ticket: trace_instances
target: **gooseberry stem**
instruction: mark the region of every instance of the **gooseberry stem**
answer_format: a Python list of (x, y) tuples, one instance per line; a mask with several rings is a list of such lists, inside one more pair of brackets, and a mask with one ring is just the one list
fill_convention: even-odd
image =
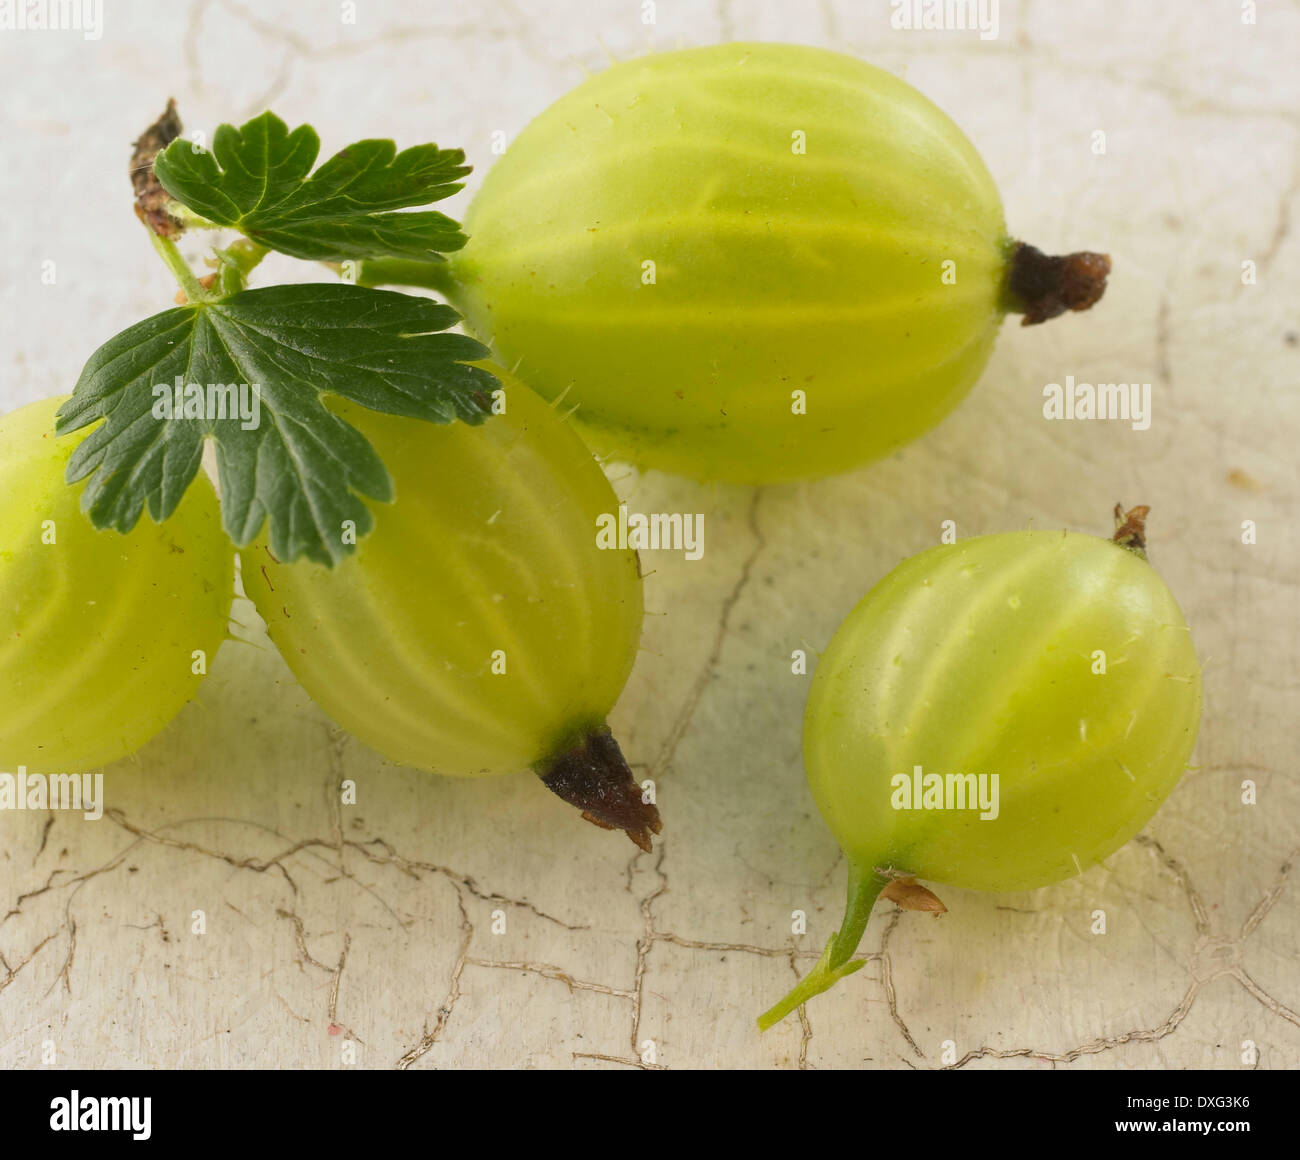
[(200, 215), (179, 201), (172, 200), (166, 203), (167, 213), (183, 227), (187, 229), (220, 230), (225, 227)]
[(175, 244), (170, 238), (164, 237), (150, 229), (149, 234), (152, 244), (170, 270), (190, 303), (208, 301), (213, 297), (201, 283), (185, 261)]
[(247, 238), (240, 238), (224, 249), (216, 249), (215, 254), (221, 269), (219, 280), (222, 296), (228, 296), (244, 289), (248, 276), (264, 258), (268, 252), (267, 248)]
[[(356, 285), (375, 287), (387, 285), (414, 286), (433, 290), (447, 296), (456, 284), (450, 273), (447, 262), (406, 259), (366, 259), (356, 263)], [(337, 272), (341, 271), (341, 263), (329, 263)]]
[(776, 1024), (809, 999), (827, 990), (837, 982), (863, 967), (866, 961), (853, 959), (862, 938), (872, 910), (877, 899), (889, 880), (870, 867), (850, 861), (845, 916), (838, 931), (828, 942), (817, 964), (782, 1000), (760, 1016), (757, 1021), (760, 1031), (764, 1031)]

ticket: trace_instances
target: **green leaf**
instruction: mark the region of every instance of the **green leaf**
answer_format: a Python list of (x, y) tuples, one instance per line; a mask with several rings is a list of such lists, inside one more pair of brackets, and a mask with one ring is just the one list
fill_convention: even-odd
[(398, 152), (392, 140), (362, 140), (342, 150), (311, 174), (321, 143), (310, 125), (302, 125), (290, 132), (286, 124), (269, 111), (237, 128), (226, 123), (216, 131), (212, 152), (197, 150), (189, 140), (177, 139), (155, 157), (154, 172), (169, 194), (209, 221), (237, 229), (260, 244), (304, 260), (335, 261), (366, 257), (429, 258), (461, 248), (467, 240), (455, 221), (438, 212), (384, 212), (441, 201), (463, 187), (457, 180), (469, 173), (462, 150), (443, 150), (429, 143)]
[[(439, 333), (459, 320), (455, 310), (427, 299), (344, 284), (283, 285), (241, 292), (222, 301), (171, 309), (132, 326), (100, 347), (86, 364), (73, 395), (57, 414), (60, 434), (104, 420), (76, 449), (67, 468), (68, 483), (90, 477), (81, 504), (98, 527), (134, 528), (146, 504), (156, 522), (170, 516), (199, 468), (205, 437), (215, 440), (224, 525), (236, 545), (248, 545), (269, 517), (272, 552), (281, 560), (310, 559), (333, 565), (354, 549), (343, 541), (343, 521), (353, 521), (359, 539), (374, 523), (362, 496), (385, 502), (394, 496), (390, 476), (366, 438), (324, 406), (321, 395), (331, 392), (378, 411), (433, 421), (479, 423), (489, 414), (495, 377), (464, 362), (488, 356), (487, 348), (463, 335)], [(176, 380), (203, 386), (203, 413), (172, 413)], [(246, 385), (244, 415), (223, 395), (208, 385)]]

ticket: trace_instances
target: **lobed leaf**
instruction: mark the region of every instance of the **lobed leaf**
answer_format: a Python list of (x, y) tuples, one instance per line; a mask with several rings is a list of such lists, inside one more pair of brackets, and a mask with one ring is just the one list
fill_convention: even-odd
[(236, 229), (260, 244), (304, 260), (331, 261), (371, 257), (430, 259), (462, 247), (467, 240), (456, 222), (437, 211), (391, 212), (444, 199), (463, 187), (458, 180), (470, 172), (461, 150), (444, 150), (428, 143), (397, 152), (393, 140), (365, 139), (343, 149), (312, 173), (320, 148), (319, 137), (309, 124), (290, 131), (284, 122), (269, 111), (239, 127), (227, 124), (217, 129), (211, 152), (196, 149), (190, 140), (177, 139), (155, 157), (154, 173), (169, 194), (209, 221)]
[[(71, 399), (58, 412), (58, 432), (70, 432), (103, 420), (75, 450), (66, 472), (69, 483), (89, 478), (81, 503), (97, 526), (130, 531), (146, 507), (157, 522), (171, 515), (199, 468), (205, 438), (215, 440), (224, 526), (236, 545), (247, 545), (269, 518), (272, 551), (283, 561), (305, 557), (333, 565), (354, 549), (341, 532), (350, 520), (359, 539), (374, 523), (362, 496), (385, 502), (393, 497), (391, 480), (371, 445), (357, 430), (326, 408), (322, 396), (333, 393), (378, 411), (436, 422), (481, 422), (489, 413), (494, 376), (465, 362), (487, 356), (487, 348), (464, 335), (441, 333), (459, 320), (452, 308), (423, 298), (338, 283), (278, 286), (241, 292), (222, 301), (175, 308), (144, 320), (104, 343), (87, 362)], [(230, 411), (208, 385), (257, 388), (257, 423)], [(167, 414), (177, 383), (203, 387), (203, 400), (217, 403), (200, 414)]]

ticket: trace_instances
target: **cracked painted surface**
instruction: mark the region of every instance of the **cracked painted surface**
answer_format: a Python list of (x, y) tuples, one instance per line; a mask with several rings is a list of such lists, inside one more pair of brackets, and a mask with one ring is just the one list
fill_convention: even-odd
[[(656, 780), (666, 833), (648, 856), (581, 822), (528, 775), (464, 783), (394, 767), (335, 729), (294, 684), (245, 601), (197, 702), (136, 757), (106, 770), (107, 815), (98, 823), (47, 813), (0, 815), (0, 1067), (76, 1066), (999, 1067), (1300, 1067), (1300, 784), (1297, 780), (1296, 386), (1300, 352), (1293, 201), (1300, 190), (1300, 13), (1261, 4), (1258, 27), (1242, 27), (1235, 6), (1002, 4), (1000, 38), (890, 31), (887, 4), (662, 2), (649, 29), (637, 4), (591, 3), (361, 4), (356, 28), (293, 4), (198, 0), (131, 14), (110, 9), (102, 41), (49, 33), (0, 41), (14, 78), (3, 112), (10, 157), (0, 184), (7, 227), (2, 408), (68, 389), (95, 344), (170, 301), (173, 288), (138, 231), (123, 170), (131, 139), (174, 94), (190, 130), (275, 109), (321, 129), (326, 152), (363, 135), (461, 145), (485, 169), (493, 130), (511, 132), (611, 54), (745, 37), (839, 46), (905, 75), (964, 126), (1000, 183), (1013, 231), (1047, 248), (1108, 248), (1116, 264), (1107, 298), (1092, 315), (1025, 332), (1008, 326), (979, 388), (939, 430), (883, 463), (838, 479), (753, 491), (613, 470), (617, 490), (637, 509), (706, 513), (703, 560), (646, 554), (648, 628), (638, 668), (611, 723), (638, 775)], [(1032, 525), (1107, 533), (1114, 501), (1151, 503), (1151, 557), (1181, 601), (1205, 663), (1206, 714), (1194, 767), (1142, 836), (1088, 875), (1034, 894), (984, 895), (942, 888), (943, 918), (882, 907), (863, 942), (866, 969), (760, 1039), (752, 1020), (814, 960), (839, 916), (845, 868), (803, 785), (798, 737), (808, 678), (790, 675), (790, 651), (823, 647), (854, 601), (902, 557), (935, 543), (944, 519), (967, 535)], [(1041, 420), (1041, 387), (1064, 377), (1153, 382), (1152, 429)], [(272, 259), (266, 279), (311, 279), (302, 265)], [(339, 804), (341, 779), (356, 780), (358, 805)], [(791, 911), (807, 911), (808, 934), (791, 936)], [(1259, 543), (1240, 544), (1245, 519), (1257, 521)], [(1241, 804), (1243, 780), (1256, 783), (1259, 805)], [(57, 284), (40, 284), (44, 260), (57, 262)], [(1244, 260), (1257, 263), (1258, 285), (1241, 284)]]

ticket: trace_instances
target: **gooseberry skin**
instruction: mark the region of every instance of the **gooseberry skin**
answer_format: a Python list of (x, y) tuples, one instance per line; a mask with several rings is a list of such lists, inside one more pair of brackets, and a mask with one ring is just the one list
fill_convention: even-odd
[(234, 552), (222, 527), (215, 492), (205, 476), (197, 477), (171, 518), (160, 525), (144, 519), (128, 534), (97, 530), (79, 508), (80, 487), (65, 484), (64, 473), (70, 456), (86, 433), (55, 438), (55, 413), (63, 397), (30, 403), (0, 419), (0, 641), (0, 770), (14, 772), (21, 765), (35, 773), (78, 773), (113, 762), (133, 752), (163, 729), (197, 692), (204, 672), (195, 673), (195, 650), (203, 650), (208, 668), (227, 633), (233, 595)]
[[(1103, 860), (1140, 830), (1179, 780), (1195, 742), (1201, 707), (1200, 670), (1186, 623), (1169, 589), (1144, 558), (1109, 541), (1074, 533), (1029, 531), (979, 537), (931, 549), (905, 561), (869, 593), (843, 623), (817, 667), (804, 719), (804, 758), (808, 781), (822, 815), (849, 857), (865, 865), (896, 868), (926, 880), (977, 890), (1025, 890), (1059, 882)], [(903, 811), (890, 808), (891, 778), (919, 765), (927, 772), (998, 774), (999, 817), (983, 821), (976, 811)]]
[[(808, 977), (758, 1021), (764, 1029), (863, 964), (852, 959), (876, 898), (892, 872), (979, 891), (1019, 891), (1057, 883), (1101, 861), (1140, 831), (1180, 779), (1195, 743), (1201, 712), (1201, 673), (1185, 619), (1172, 594), (1142, 554), (1110, 541), (1073, 533), (1030, 531), (980, 537), (930, 549), (906, 560), (871, 590), (842, 623), (817, 667), (805, 715), (803, 743), (807, 778), (817, 806), (849, 861), (848, 908), (843, 922)], [(897, 809), (894, 777), (911, 775), (917, 765), (927, 774), (995, 775), (998, 781), (998, 817), (985, 820), (976, 809)]]
[(393, 477), (396, 500), (374, 508), (376, 525), (350, 556), (332, 570), (306, 560), (287, 565), (272, 558), (263, 534), (245, 556), (244, 583), (276, 646), (301, 685), (335, 722), (396, 763), (454, 776), (501, 774), (529, 769), (603, 723), (626, 683), (638, 646), (644, 608), (636, 552), (598, 549), (595, 517), (617, 510), (617, 498), (589, 450), (556, 410), (498, 367), (491, 367), (503, 385), (506, 410), (477, 426), (429, 423), (377, 413), (335, 398), (330, 405), (368, 438)]
[[(592, 446), (605, 455), (698, 478), (757, 483), (830, 474), (881, 456), (932, 427), (958, 403), (980, 375), (1004, 316), (1009, 242), (997, 189), (975, 149), (948, 117), (903, 80), (851, 57), (815, 48), (776, 44), (731, 44), (651, 55), (620, 63), (577, 86), (526, 127), (490, 169), (466, 216), (467, 247), (451, 257), (449, 294), (474, 331), (548, 399), (563, 395)], [(806, 394), (806, 414), (795, 414), (795, 390)], [(945, 262), (954, 262), (955, 285), (944, 281)], [(654, 262), (654, 283), (644, 283), (645, 262)]]

